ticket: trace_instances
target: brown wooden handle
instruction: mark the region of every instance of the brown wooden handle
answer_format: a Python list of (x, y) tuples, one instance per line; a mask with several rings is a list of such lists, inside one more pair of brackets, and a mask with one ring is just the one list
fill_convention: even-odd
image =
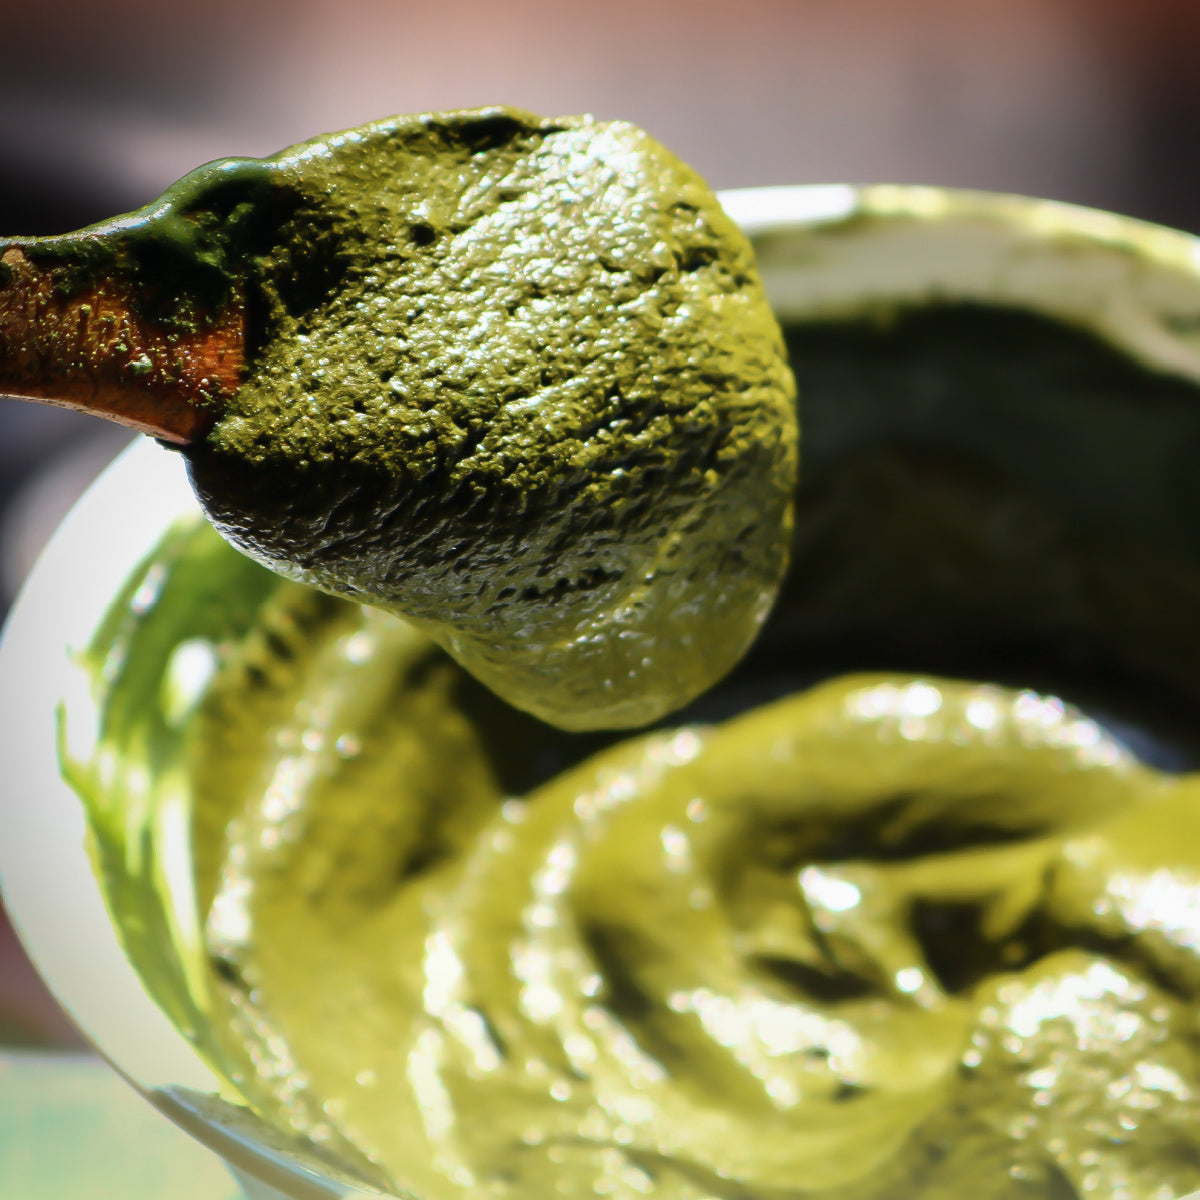
[(10, 240), (0, 244), (0, 394), (72, 408), (103, 417), (180, 446), (201, 440), (221, 413), (225, 401), (241, 384), (245, 371), (245, 323), (243, 306), (232, 301), (215, 313), (207, 313), (189, 329), (165, 328), (139, 312), (138, 297), (119, 278), (80, 272), (59, 258), (44, 264), (33, 247)]

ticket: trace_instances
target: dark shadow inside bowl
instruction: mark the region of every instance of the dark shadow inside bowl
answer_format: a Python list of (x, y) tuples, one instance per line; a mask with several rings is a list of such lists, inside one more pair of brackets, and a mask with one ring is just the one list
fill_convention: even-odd
[[(792, 560), (785, 586), (757, 643), (724, 683), (662, 725), (721, 720), (830, 676), (861, 670), (934, 674), (1052, 692), (1090, 712), (1147, 762), (1172, 772), (1200, 765), (1200, 548), (1200, 386), (1139, 364), (1091, 333), (1028, 311), (982, 305), (925, 305), (853, 321), (800, 320), (784, 324), (800, 392), (802, 447)], [(618, 738), (608, 735), (558, 735), (464, 679), (459, 700), (488, 740), (491, 757), (512, 793), (521, 794)]]
[(1089, 333), (1032, 313), (977, 305), (926, 306), (858, 322), (792, 322), (786, 334), (800, 389), (803, 438), (794, 545), (788, 580), (765, 631), (737, 672), (686, 715), (712, 720), (820, 677), (861, 669), (935, 673), (1053, 691), (1102, 719), (1147, 760), (1172, 771), (1200, 766), (1200, 574), (1200, 482), (1195, 465), (1200, 444), (1200, 387), (1138, 364)]

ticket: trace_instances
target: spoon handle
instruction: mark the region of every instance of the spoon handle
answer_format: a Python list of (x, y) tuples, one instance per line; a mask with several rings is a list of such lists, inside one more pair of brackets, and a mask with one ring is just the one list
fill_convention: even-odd
[(39, 254), (39, 239), (0, 239), (0, 395), (67, 407), (104, 417), (181, 447), (204, 437), (245, 375), (245, 316), (241, 304), (230, 302), (215, 312), (198, 314), (189, 327), (165, 327), (145, 312), (138, 292), (120, 280), (89, 269), (89, 247), (82, 237), (76, 255), (65, 238), (53, 238), (53, 255)]

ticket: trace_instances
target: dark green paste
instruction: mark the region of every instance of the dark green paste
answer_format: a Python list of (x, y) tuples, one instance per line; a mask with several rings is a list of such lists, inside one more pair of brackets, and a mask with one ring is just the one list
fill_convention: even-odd
[[(1119, 723), (1135, 712), (1194, 768), (1197, 736), (1160, 718), (1200, 704), (1200, 646), (1193, 633), (1200, 556), (1184, 523), (1158, 531), (1154, 495), (1111, 495), (1131, 454), (1185, 515), (1200, 515), (1168, 470), (1200, 426), (1196, 387), (1120, 363), (1096, 340), (1020, 313), (939, 309), (874, 321), (791, 330), (812, 436), (798, 502), (792, 573), (758, 647), (684, 722), (628, 740), (563, 733), (501, 702), (410, 623), (270, 576), (198, 524), (174, 532), (117, 600), (89, 655), (104, 718), (96, 760), (69, 768), (88, 809), (100, 879), (127, 949), (151, 993), (249, 1109), (368, 1182), (429, 1200), (564, 1195), (740, 1200), (1161, 1200), (1200, 1188), (1200, 775), (1160, 773), (1053, 692), (949, 681), (920, 668), (921, 661), (1020, 679), (1051, 676)], [(1044, 469), (1092, 404), (1098, 414), (1088, 474)], [(822, 672), (872, 661), (890, 670), (810, 685)], [(1156, 441), (1136, 419), (1149, 404), (1174, 434)], [(181, 812), (190, 838), (179, 872)]]
[[(368, 1181), (427, 1199), (548, 1194), (825, 1200), (961, 1200), (965, 1179), (982, 1200), (1157, 1199), (1199, 1186), (1200, 1069), (1194, 1053), (1200, 968), (1193, 913), (1200, 904), (1200, 786), (1142, 766), (1094, 722), (1050, 695), (922, 677), (858, 675), (762, 705), (717, 726), (688, 724), (611, 745), (556, 730), (500, 703), (410, 624), (275, 578), (229, 550), (202, 524), (178, 531), (128, 587), (90, 653), (106, 717), (95, 762), (70, 769), (91, 816), (97, 865), (128, 950), (152, 993), (249, 1107)], [(190, 816), (190, 879), (171, 878), (180, 847), (163, 839), (182, 802)], [(145, 824), (122, 801), (140, 782)]]
[(705, 691), (739, 659), (765, 619), (784, 569), (796, 465), (795, 385), (746, 240), (696, 174), (635, 126), (493, 109), (396, 118), (297, 145), (267, 160), (227, 160), (199, 169), (142, 212), (73, 236), (28, 245), (37, 261), (75, 254), (81, 273), (120, 276), (166, 326), (181, 326), (208, 306), (245, 305), (248, 373), (206, 439), (186, 449), (193, 484), (214, 525), (236, 546), (288, 577), (405, 615), (509, 701), (567, 729), (643, 726)]
[[(1172, 904), (1197, 886), (1196, 858), (1171, 830), (1200, 828), (1200, 789), (1146, 772), (1092, 723), (1049, 697), (927, 679), (854, 677), (710, 729), (686, 727), (621, 745), (520, 799), (503, 799), (453, 721), (438, 725), (429, 751), (415, 749), (425, 721), (407, 723), (385, 784), (360, 794), (351, 824), (312, 733), (347, 735), (300, 719), (275, 727), (297, 743), (263, 790), (241, 792), (233, 823), (197, 843), (198, 861), (219, 861), (205, 930), (228, 981), (218, 990), (217, 1020), (243, 1042), (247, 1093), (278, 1121), (363, 1158), (393, 1184), (422, 1197), (494, 1195), (753, 1196), (958, 1198), (969, 1170), (979, 1196), (1048, 1195), (1058, 1172), (1095, 1196), (1195, 1175), (1192, 1123), (1200, 1117), (1194, 1009), (1176, 994), (1200, 984), (1196, 951), (1171, 942)], [(242, 705), (222, 688), (220, 729)], [(1153, 849), (1126, 857), (1131, 832)], [(1115, 892), (1117, 899), (1098, 920), (1092, 908)]]

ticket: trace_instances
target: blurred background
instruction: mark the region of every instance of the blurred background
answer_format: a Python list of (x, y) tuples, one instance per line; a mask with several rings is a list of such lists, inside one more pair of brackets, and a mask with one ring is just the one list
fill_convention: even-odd
[[(217, 156), (269, 154), (294, 141), (396, 112), (508, 103), (550, 115), (583, 112), (642, 124), (718, 187), (801, 182), (916, 182), (1027, 193), (1106, 208), (1200, 232), (1200, 5), (1193, 0), (936, 0), (614, 0), (586, 5), (527, 0), (216, 0), (190, 5), (134, 0), (0, 0), (5, 54), (0, 80), (0, 233), (47, 235), (143, 205), (188, 169)], [(0, 400), (0, 611), (10, 600), (43, 540), (76, 495), (127, 438), (117, 430), (62, 411)], [(62, 1045), (73, 1037), (22, 960), (15, 940), (0, 920), (0, 1041)]]

